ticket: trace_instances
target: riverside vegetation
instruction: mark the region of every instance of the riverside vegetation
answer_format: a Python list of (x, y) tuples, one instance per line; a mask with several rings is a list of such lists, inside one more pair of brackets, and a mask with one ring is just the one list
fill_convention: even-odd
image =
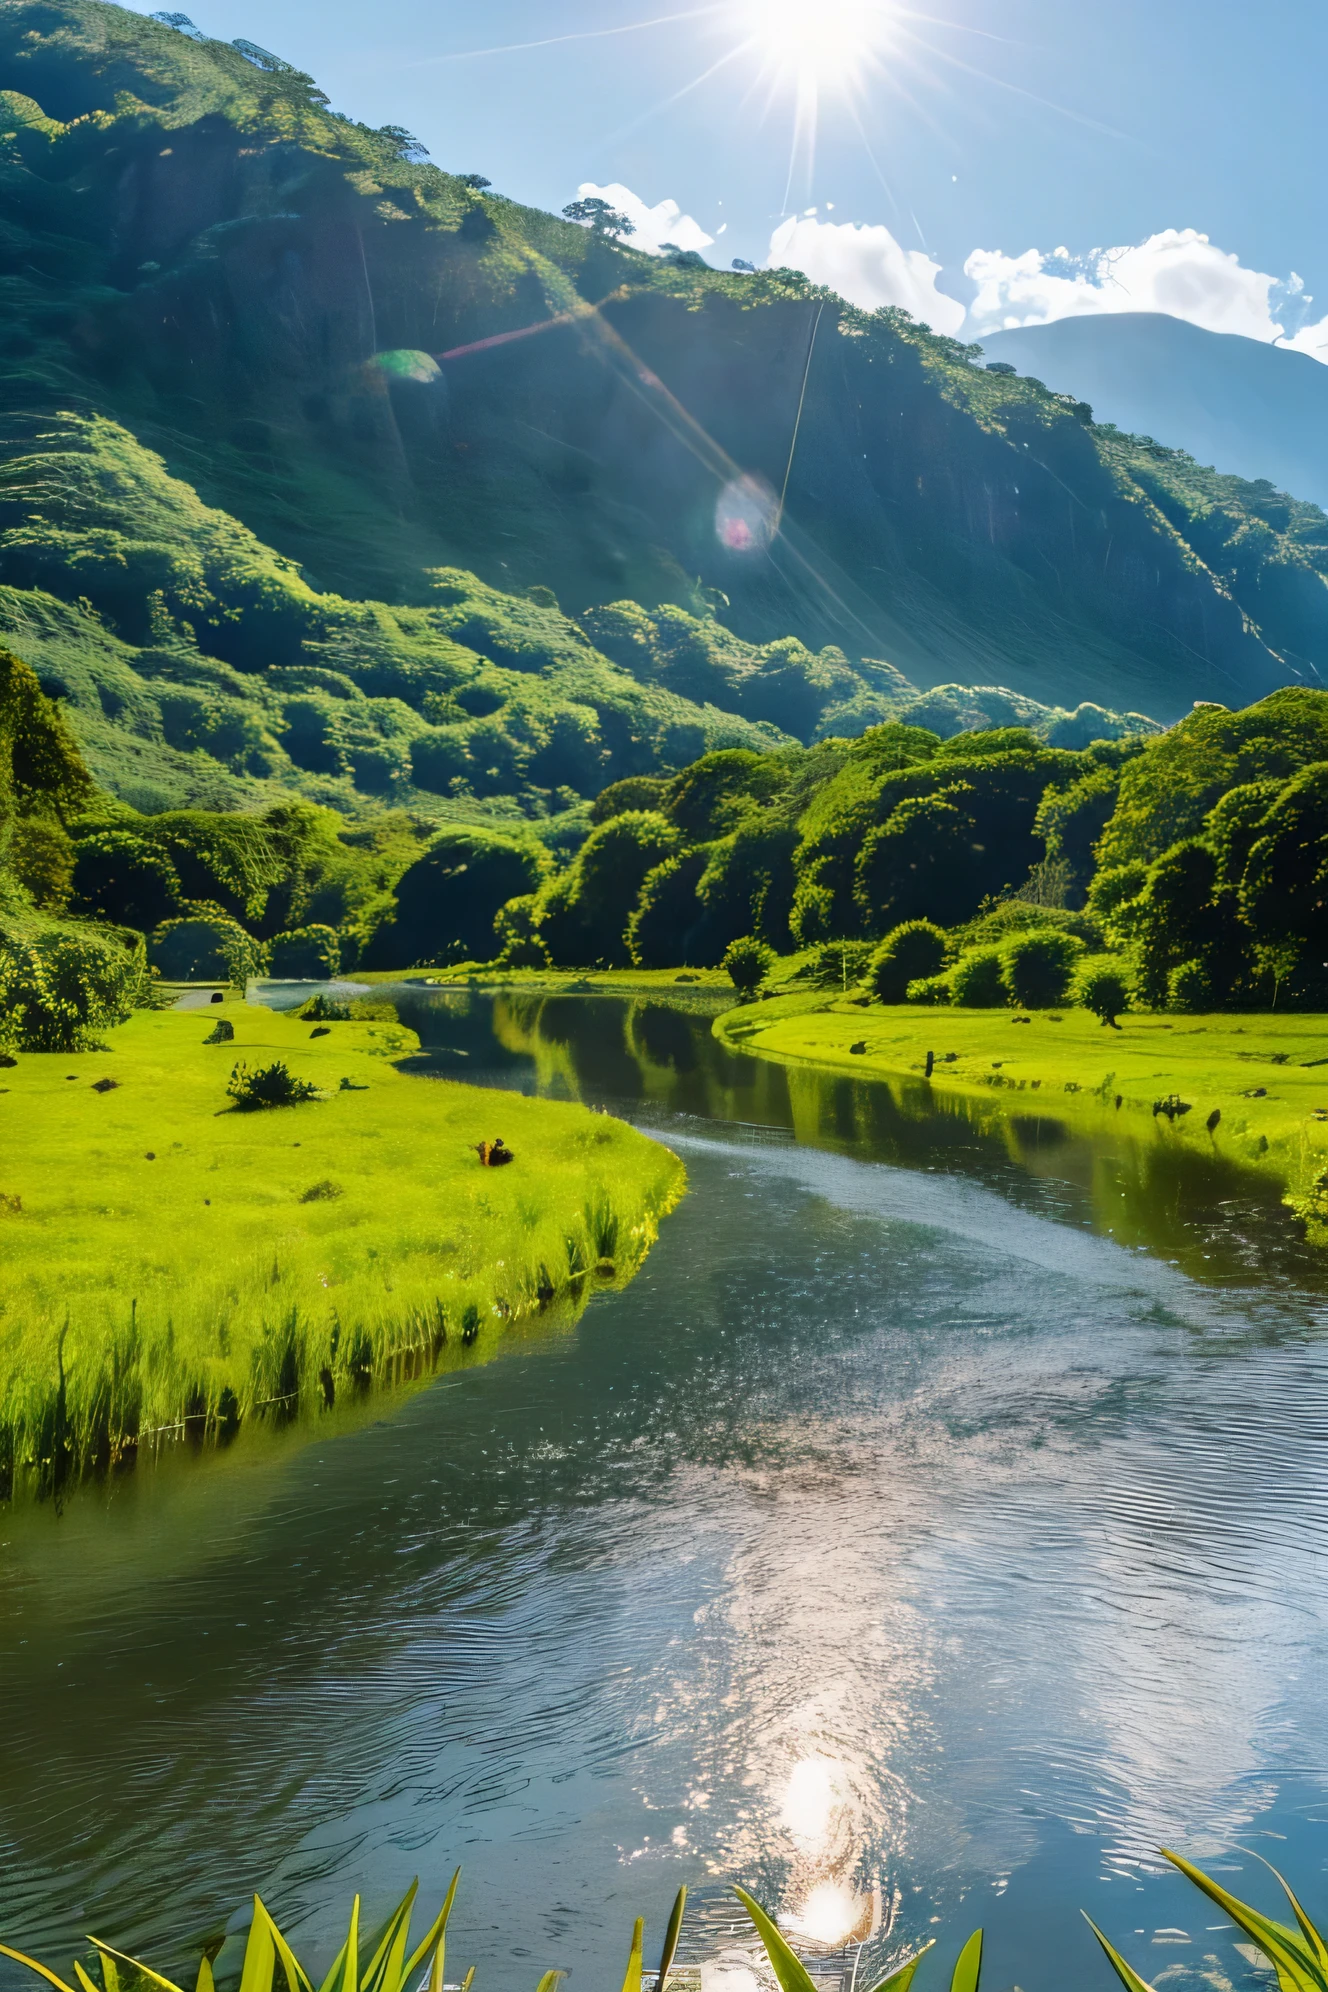
[[(232, 1002), (199, 1010), (140, 1012), (106, 1033), (101, 1049), (18, 1059), (0, 1097), (0, 1468), (6, 1493), (16, 1481), (49, 1488), (81, 1472), (114, 1465), (162, 1431), (222, 1437), (255, 1410), (285, 1414), (383, 1380), (491, 1355), (512, 1322), (561, 1300), (579, 1305), (596, 1279), (629, 1278), (683, 1187), (682, 1166), (663, 1148), (605, 1114), (409, 1077), (394, 1064), (417, 1041), (393, 1022), (353, 1021), (320, 1026)], [(286, 1067), (288, 1107), (245, 1112), (245, 1077)], [(517, 1160), (500, 1173), (478, 1168), (473, 1142), (501, 1131)]]
[[(448, 1926), (461, 1876), (455, 1872), (438, 1915), (413, 1950), (408, 1947), (418, 1880), (380, 1928), (361, 1935), (361, 1897), (354, 1897), (346, 1936), (317, 1992), (410, 1992), (423, 1965), (428, 1992), (444, 1992)], [(1164, 1849), (1164, 1857), (1201, 1890), (1248, 1940), (1261, 1968), (1275, 1974), (1281, 1992), (1323, 1992), (1328, 1983), (1328, 1942), (1275, 1868), (1270, 1870), (1284, 1890), (1295, 1919), (1295, 1926), (1278, 1922), (1242, 1902), (1183, 1857)], [(243, 1992), (272, 1992), (280, 1974), (288, 1992), (315, 1992), (314, 1983), (261, 1898), (256, 1896), (239, 1972)], [(75, 1987), (33, 1957), (0, 1942), (0, 1953), (33, 1971), (56, 1992), (118, 1992), (124, 1966), (138, 1983), (154, 1983), (167, 1992), (184, 1992), (179, 1984), (95, 1936), (91, 1940), (103, 1982), (100, 1990), (80, 1960), (74, 1962)], [(677, 1894), (665, 1932), (657, 1970), (644, 1967), (644, 1920), (635, 1921), (621, 1992), (667, 1992), (685, 1916), (687, 1888)], [(734, 1888), (766, 1952), (770, 1970), (781, 1992), (816, 1992), (816, 1982), (769, 1914), (745, 1888)], [(980, 1992), (984, 1931), (977, 1929), (963, 1946), (949, 1978), (950, 1992)], [(1131, 1992), (1154, 1992), (1089, 1917), (1085, 1917), (1117, 1979)], [(870, 1992), (908, 1992), (933, 1943), (928, 1943), (877, 1981)], [(198, 1970), (195, 1992), (214, 1992), (212, 1958), (205, 1953)], [(566, 1971), (554, 1968), (541, 1975), (535, 1992), (555, 1992)], [(461, 1981), (461, 1992), (470, 1992), (475, 1974), (472, 1966)]]

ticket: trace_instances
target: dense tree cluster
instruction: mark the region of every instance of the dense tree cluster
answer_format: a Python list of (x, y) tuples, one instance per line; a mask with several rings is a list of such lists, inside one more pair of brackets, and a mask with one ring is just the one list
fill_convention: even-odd
[(443, 939), (399, 910), (394, 933), (444, 959), (466, 948), (514, 965), (696, 967), (796, 954), (814, 978), (833, 949), (847, 984), (846, 949), (858, 948), (853, 975), (880, 1000), (1047, 1007), (1079, 996), (1110, 1024), (1131, 1000), (1172, 1009), (1328, 1005), (1324, 909), (1328, 894), (1328, 694), (1291, 688), (1237, 713), (1206, 705), (1168, 733), (1067, 749), (1010, 726), (942, 739), (924, 729), (890, 721), (854, 739), (761, 754), (731, 749), (705, 755), (672, 777), (627, 778), (600, 793), (589, 838), (566, 869), (526, 878), (505, 907), (492, 904), (498, 887), (453, 883), (468, 905)]

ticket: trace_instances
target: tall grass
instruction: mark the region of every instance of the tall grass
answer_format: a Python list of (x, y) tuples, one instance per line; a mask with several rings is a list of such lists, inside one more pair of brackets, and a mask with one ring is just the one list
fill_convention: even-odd
[[(353, 1899), (347, 1936), (316, 1992), (445, 1992), (446, 1934), (460, 1879), (456, 1870), (436, 1918), (413, 1950), (408, 1946), (417, 1880), (379, 1930), (361, 1936), (359, 1895)], [(1277, 1871), (1270, 1869), (1287, 1895), (1297, 1926), (1279, 1923), (1238, 1900), (1183, 1857), (1164, 1849), (1164, 1856), (1203, 1891), (1247, 1935), (1275, 1974), (1280, 1992), (1325, 1992), (1328, 1987), (1328, 1942)], [(256, 1896), (241, 1969), (240, 1992), (275, 1992), (279, 1964), (286, 1992), (315, 1992), (315, 1985), (260, 1898)], [(0, 1942), (0, 1953), (38, 1974), (54, 1992), (120, 1992), (122, 1965), (144, 1986), (154, 1985), (164, 1992), (184, 1992), (172, 1980), (94, 1936), (89, 1939), (100, 1965), (102, 1984), (99, 1988), (80, 1961), (73, 1962), (74, 1986), (33, 1957)], [(780, 1992), (819, 1992), (813, 1978), (762, 1906), (741, 1887), (735, 1889), (761, 1939)], [(678, 1891), (665, 1933), (658, 1970), (648, 1974), (644, 1967), (644, 1921), (635, 1921), (622, 1992), (645, 1992), (645, 1977), (653, 1978), (653, 1992), (667, 1992), (683, 1925), (687, 1889)], [(979, 1928), (964, 1942), (949, 1978), (949, 1992), (980, 1992), (984, 1932)], [(878, 1981), (870, 1992), (907, 1992), (933, 1944), (929, 1943)], [(1087, 1918), (1117, 1978), (1132, 1992), (1154, 1992)], [(214, 1992), (211, 1962), (203, 1957), (194, 1992)], [(551, 1969), (540, 1977), (535, 1992), (554, 1992), (565, 1972)], [(473, 1966), (462, 1980), (461, 1992), (471, 1992)]]
[[(684, 1186), (683, 1168), (668, 1151), (605, 1114), (400, 1074), (389, 1059), (415, 1042), (395, 1025), (340, 1023), (314, 1041), (307, 1023), (230, 1003), (235, 1042), (216, 1048), (204, 1042), (217, 1012), (140, 1014), (110, 1035), (107, 1052), (21, 1058), (0, 1104), (0, 1491), (52, 1489), (85, 1472), (114, 1468), (146, 1444), (177, 1436), (221, 1438), (254, 1414), (277, 1417), (458, 1359), (480, 1360), (521, 1317), (586, 1294), (591, 1277), (630, 1278)], [(225, 1091), (236, 1052), (259, 1064), (277, 1055), (318, 1097), (277, 1111), (234, 1112)], [(480, 1168), (473, 1143), (502, 1132), (517, 1160), (502, 1172)]]

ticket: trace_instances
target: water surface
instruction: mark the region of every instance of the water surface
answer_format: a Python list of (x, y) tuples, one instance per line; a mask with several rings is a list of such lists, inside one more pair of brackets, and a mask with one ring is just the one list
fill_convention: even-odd
[(876, 1911), (894, 1949), (937, 1935), (948, 1949), (983, 1920), (992, 1992), (1111, 1984), (1076, 1911), (1086, 1906), (1146, 1974), (1173, 1987), (1261, 1984), (1203, 1899), (1157, 1870), (1158, 1843), (1180, 1844), (1263, 1886), (1235, 1842), (1266, 1851), (1323, 1905), (1328, 1619), (1324, 1282), (1265, 1186), (1164, 1144), (1093, 1146), (1048, 1119), (1000, 1134), (914, 1088), (789, 1072), (722, 1051), (703, 1010), (604, 998), (494, 998), (461, 992), (409, 999), (426, 1049), (417, 1068), (623, 1107), (685, 1154), (692, 1190), (629, 1290), (596, 1298), (576, 1327), (515, 1340), (502, 1360), (377, 1407), (360, 1428), (248, 1435), (231, 1454), (138, 1474), (67, 1506), (5, 1517), (0, 1645), (6, 1719), (0, 1734), (5, 1939), (59, 1949), (88, 1928), (174, 1964), (258, 1884), (316, 1960), (329, 1958), (352, 1889), (381, 1905), (419, 1872), (436, 1895), (457, 1859), (466, 1868), (450, 1962), (477, 1961), (484, 1985), (528, 1988), (553, 1963), (585, 1986), (618, 1984), (633, 1914), (661, 1922), (676, 1885), (738, 1878), (820, 1930)]

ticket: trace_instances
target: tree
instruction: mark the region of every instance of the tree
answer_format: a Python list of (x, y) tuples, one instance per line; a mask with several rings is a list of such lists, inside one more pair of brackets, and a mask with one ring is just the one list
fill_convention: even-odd
[(1117, 1017), (1130, 1007), (1131, 989), (1123, 965), (1110, 959), (1096, 959), (1083, 963), (1076, 979), (1074, 992), (1076, 1003), (1098, 1017), (1103, 1027), (1118, 1028)]
[(228, 981), (243, 989), (250, 977), (261, 974), (266, 966), (266, 950), (239, 925), (222, 914), (205, 917), (190, 917), (165, 921), (150, 937), (147, 954), (152, 965), (166, 981), (187, 982)]
[(416, 137), (403, 127), (391, 125), (378, 128), (378, 135), (386, 140), (400, 159), (414, 164), (430, 157), (428, 148)]
[(646, 877), (635, 909), (628, 924), (627, 941), (633, 964), (639, 967), (715, 966), (721, 953), (706, 930), (705, 912), (697, 898), (697, 888), (713, 854), (710, 845), (699, 845), (658, 865)]
[(277, 934), (271, 944), (271, 972), (274, 977), (301, 980), (323, 980), (336, 978), (340, 971), (340, 941), (335, 929), (319, 923)]
[(631, 236), (636, 232), (635, 223), (600, 197), (579, 198), (563, 208), (563, 215), (569, 220), (589, 228), (596, 237)]
[(734, 258), (730, 267), (736, 272), (755, 274), (755, 265), (750, 260), (743, 258)]
[(1007, 943), (1002, 951), (1002, 980), (1011, 1000), (1021, 1007), (1046, 1008), (1065, 1001), (1069, 992), (1075, 969), (1084, 952), (1084, 944), (1075, 936), (1053, 927), (1040, 927), (1026, 931)]
[(469, 172), (457, 176), (461, 183), (478, 192), (482, 192), (491, 188), (492, 182), (486, 177), (476, 172)]
[(397, 882), (395, 918), (375, 934), (369, 956), (370, 966), (401, 967), (420, 961), (432, 963), (491, 959), (496, 951), (495, 918), (508, 900), (536, 891), (552, 870), (551, 858), (535, 838), (469, 826), (442, 830)]
[(1082, 906), (1084, 894), (1094, 873), (1094, 850), (1115, 808), (1120, 779), (1118, 770), (1097, 767), (1066, 789), (1049, 789), (1040, 804), (1035, 823), (1036, 831), (1044, 840), (1049, 861), (1062, 861), (1068, 868), (1074, 895), (1071, 903)]
[(627, 929), (648, 875), (680, 851), (681, 833), (663, 815), (652, 811), (627, 811), (598, 826), (584, 844), (570, 870), (551, 882), (542, 894), (536, 928), (558, 966), (627, 966), (630, 962)]
[(145, 838), (130, 832), (106, 831), (83, 838), (75, 846), (72, 886), (73, 909), (148, 933), (182, 911), (181, 882), (169, 855)]
[(93, 786), (76, 744), (58, 707), (44, 695), (34, 671), (12, 652), (0, 647), (0, 834), (13, 812), (49, 806), (60, 819), (90, 796)]
[(1286, 785), (1261, 820), (1259, 837), (1252, 844), (1240, 886), (1240, 907), (1261, 962), (1279, 981), (1288, 978), (1292, 1002), (1316, 1006), (1328, 996), (1328, 787), (1328, 764), (1309, 766)]
[(885, 927), (921, 918), (952, 924), (974, 911), (982, 893), (973, 886), (979, 869), (975, 864), (976, 825), (958, 790), (904, 799), (892, 812), (886, 822), (866, 836), (857, 863), (857, 897)]
[(725, 951), (721, 965), (728, 973), (735, 987), (744, 994), (751, 994), (760, 986), (776, 958), (772, 949), (765, 943), (750, 935), (733, 940)]
[(867, 966), (867, 981), (873, 992), (885, 1004), (900, 1004), (905, 1002), (909, 983), (936, 975), (941, 970), (948, 939), (943, 930), (927, 921), (915, 920), (897, 926), (874, 951)]
[[(1207, 843), (1193, 837), (1175, 845), (1149, 868), (1144, 889), (1128, 908), (1128, 928), (1136, 948), (1138, 989), (1146, 1004), (1162, 1010), (1169, 1002), (1171, 973), (1183, 963), (1196, 961), (1205, 965), (1215, 1002), (1226, 1002), (1244, 985), (1249, 973), (1249, 931), (1241, 926), (1236, 892), (1218, 885), (1216, 854)], [(1116, 926), (1126, 924), (1118, 914)]]

